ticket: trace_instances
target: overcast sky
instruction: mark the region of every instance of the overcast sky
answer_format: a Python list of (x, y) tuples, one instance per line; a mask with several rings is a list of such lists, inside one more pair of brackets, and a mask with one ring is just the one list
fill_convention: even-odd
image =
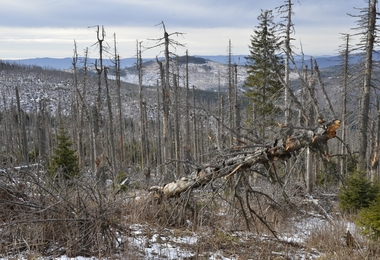
[[(76, 39), (79, 54), (82, 55), (85, 48), (89, 46), (90, 56), (96, 57), (96, 49), (92, 46), (96, 41), (96, 31), (94, 25), (103, 25), (107, 34), (106, 41), (113, 46), (113, 35), (116, 34), (119, 52), (122, 58), (135, 57), (136, 39), (143, 41), (143, 46), (153, 46), (155, 42), (147, 39), (159, 38), (163, 36), (162, 26), (155, 26), (164, 20), (168, 33), (181, 32), (185, 35), (173, 38), (186, 45), (186, 48), (177, 48), (176, 53), (182, 56), (187, 48), (190, 55), (226, 55), (230, 38), (232, 43), (232, 53), (238, 55), (247, 55), (251, 35), (258, 24), (257, 18), (261, 10), (274, 9), (284, 4), (284, 0), (127, 0), (0, 0), (0, 59), (14, 59), (44, 57), (64, 58), (73, 56), (73, 43)], [(293, 44), (298, 48), (301, 44), (305, 54), (316, 56), (321, 55), (336, 55), (339, 47), (343, 42), (341, 33), (355, 33), (350, 29), (356, 26), (356, 19), (346, 14), (359, 14), (359, 10), (353, 9), (366, 7), (365, 0), (293, 0), (293, 20), (295, 31)], [(159, 48), (143, 52), (143, 57), (154, 57), (160, 54)]]

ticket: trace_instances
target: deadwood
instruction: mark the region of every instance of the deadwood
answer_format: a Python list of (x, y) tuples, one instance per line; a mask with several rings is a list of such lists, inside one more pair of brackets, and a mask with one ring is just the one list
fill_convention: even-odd
[(329, 161), (328, 144), (328, 140), (336, 137), (336, 130), (340, 127), (341, 121), (336, 119), (328, 123), (319, 122), (319, 126), (314, 129), (301, 128), (279, 124), (280, 129), (278, 138), (276, 138), (269, 143), (260, 145), (245, 145), (232, 148), (233, 153), (222, 160), (208, 165), (203, 165), (195, 170), (189, 175), (180, 179), (162, 186), (152, 186), (149, 190), (155, 198), (168, 198), (177, 196), (186, 191), (197, 188), (220, 178), (228, 178), (245, 170), (249, 170), (253, 166), (260, 164), (264, 165), (268, 171), (268, 176), (265, 176), (272, 182), (276, 182), (276, 178), (277, 174), (272, 166), (276, 161), (283, 160), (288, 160), (291, 156), (296, 156), (297, 152), (306, 147), (310, 147), (312, 151), (320, 154)]

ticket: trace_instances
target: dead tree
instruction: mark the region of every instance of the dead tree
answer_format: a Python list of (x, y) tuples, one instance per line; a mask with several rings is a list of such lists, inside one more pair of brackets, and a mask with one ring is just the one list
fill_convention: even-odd
[(115, 169), (115, 153), (116, 155), (114, 140), (115, 142), (114, 135), (114, 124), (112, 108), (112, 104), (108, 80), (108, 67), (104, 67), (103, 72), (104, 70), (104, 76), (106, 91), (106, 97), (108, 113), (109, 124), (108, 125), (109, 130), (109, 134), (108, 138), (111, 149), (109, 152), (110, 157), (109, 159), (112, 165), (110, 166)]
[(360, 135), (359, 158), (359, 167), (361, 170), (365, 170), (367, 166), (366, 162), (367, 160), (368, 135), (368, 131), (370, 116), (369, 117), (370, 110), (370, 96), (372, 80), (373, 55), (376, 33), (377, 2), (378, 0), (368, 0), (368, 8), (363, 10), (364, 14), (359, 16), (360, 17), (359, 26), (363, 30), (362, 37), (363, 37), (362, 42), (364, 42), (363, 46), (365, 51), (364, 76), (363, 86), (361, 92), (360, 122)]
[(139, 92), (139, 99), (140, 121), (140, 130), (141, 152), (141, 157), (142, 167), (145, 172), (146, 177), (149, 178), (150, 167), (149, 150), (149, 146), (147, 130), (147, 121), (146, 106), (146, 102), (143, 95), (142, 75), (143, 69), (142, 63), (141, 46), (141, 42), (137, 41), (136, 44), (137, 50), (137, 54), (136, 67), (138, 72)]
[(282, 136), (271, 141), (271, 143), (250, 145), (249, 144), (235, 148), (235, 156), (229, 157), (219, 161), (199, 166), (189, 175), (180, 179), (162, 186), (154, 186), (149, 189), (156, 197), (162, 198), (169, 198), (177, 196), (184, 192), (194, 189), (220, 178), (228, 178), (241, 172), (249, 170), (253, 166), (260, 164), (266, 168), (268, 173), (265, 177), (272, 182), (277, 182), (279, 179), (274, 167), (271, 166), (278, 161), (287, 160), (295, 155), (299, 151), (304, 148), (309, 148), (314, 152), (320, 154), (329, 161), (328, 142), (329, 140), (336, 137), (336, 130), (340, 127), (341, 121), (336, 119), (328, 123), (319, 124), (315, 129), (303, 128), (297, 128), (290, 126), (283, 126)]
[(175, 175), (176, 177), (180, 176), (180, 166), (179, 162), (181, 158), (180, 153), (180, 118), (179, 111), (180, 113), (179, 90), (179, 61), (177, 56), (177, 74), (173, 75), (174, 97), (174, 143), (175, 171)]
[[(342, 131), (341, 137), (342, 141), (341, 148), (341, 153), (343, 157), (345, 153), (345, 145), (344, 145), (346, 141), (346, 128), (347, 106), (347, 90), (348, 86), (349, 70), (349, 61), (350, 45), (349, 47), (350, 38), (349, 34), (345, 34), (344, 37), (345, 43), (343, 49), (340, 54), (343, 58), (342, 64), (343, 70), (342, 95), (342, 117), (341, 115), (342, 123), (342, 128), (341, 133)], [(345, 162), (346, 160), (344, 156), (340, 163), (340, 171), (342, 177), (346, 171), (345, 166)]]
[[(234, 129), (234, 117), (235, 113), (234, 112), (235, 107), (234, 100), (235, 102), (234, 95), (235, 93), (233, 83), (233, 73), (232, 54), (232, 49), (231, 40), (229, 40), (228, 51), (228, 97), (229, 111), (229, 127), (230, 129)], [(233, 139), (234, 137), (232, 131), (231, 134), (229, 138), (230, 142), (230, 145), (234, 144), (233, 143)]]
[(103, 156), (104, 152), (101, 137), (100, 128), (102, 100), (101, 96), (102, 94), (102, 76), (104, 67), (103, 66), (103, 53), (104, 49), (103, 45), (105, 36), (106, 34), (103, 26), (101, 32), (99, 26), (95, 26), (97, 27), (96, 34), (97, 32), (97, 43), (99, 50), (99, 59), (95, 61), (95, 68), (97, 73), (98, 79), (98, 83), (97, 81), (98, 86), (96, 100), (96, 104), (93, 110), (94, 126), (93, 130), (95, 142), (95, 166), (93, 166), (96, 170), (96, 178), (101, 181), (99, 182), (100, 186), (105, 184), (105, 178), (103, 170), (104, 170), (103, 165)]
[[(186, 50), (186, 56), (185, 87), (186, 91), (185, 100), (185, 135), (184, 140), (185, 138), (185, 144), (183, 148), (183, 157), (185, 161), (186, 162), (190, 162), (191, 160), (190, 148), (191, 144), (190, 137), (190, 115), (189, 84), (189, 71), (188, 67), (189, 61), (188, 50)], [(184, 166), (184, 172), (187, 176), (190, 172), (189, 164), (187, 163)]]
[(164, 150), (163, 154), (165, 166), (165, 176), (169, 179), (173, 179), (173, 175), (170, 169), (169, 164), (173, 157), (173, 148), (171, 128), (170, 103), (171, 105), (170, 92), (170, 55), (172, 54), (169, 49), (170, 46), (175, 49), (178, 47), (184, 47), (184, 45), (170, 38), (175, 34), (176, 36), (183, 35), (183, 33), (176, 32), (172, 33), (167, 33), (165, 25), (163, 21), (159, 25), (163, 26), (164, 32), (164, 36), (160, 38), (152, 40), (157, 42), (154, 46), (147, 48), (149, 49), (164, 46), (165, 67), (162, 63), (158, 58), (156, 59), (158, 64), (159, 64), (160, 70), (161, 85), (163, 90), (163, 128)]
[(119, 151), (118, 157), (120, 161), (120, 168), (124, 168), (124, 153), (123, 126), (122, 122), (123, 122), (122, 118), (121, 91), (121, 85), (120, 64), (120, 57), (117, 53), (116, 38), (116, 33), (114, 36), (114, 46), (115, 54), (114, 52), (115, 58), (114, 56), (115, 74), (116, 86), (117, 86), (116, 90), (117, 100), (118, 127), (119, 135), (119, 146), (118, 153)]
[(284, 95), (285, 117), (285, 124), (290, 124), (290, 105), (289, 92), (291, 92), (289, 85), (290, 85), (290, 81), (289, 77), (290, 73), (290, 60), (292, 55), (291, 42), (292, 38), (290, 37), (294, 30), (292, 20), (292, 4), (293, 6), (292, 0), (284, 0), (284, 4), (278, 8), (279, 13), (281, 14), (284, 21), (281, 25), (284, 29), (285, 38), (284, 43), (284, 51), (286, 56), (285, 59), (285, 64), (284, 85), (285, 86), (284, 91)]
[(22, 152), (24, 163), (28, 163), (29, 162), (28, 153), (28, 143), (27, 139), (25, 121), (24, 116), (24, 112), (21, 108), (20, 100), (19, 89), (17, 85), (15, 88), (16, 100), (17, 104), (17, 108), (18, 114), (17, 114), (19, 130), (20, 143), (20, 147)]

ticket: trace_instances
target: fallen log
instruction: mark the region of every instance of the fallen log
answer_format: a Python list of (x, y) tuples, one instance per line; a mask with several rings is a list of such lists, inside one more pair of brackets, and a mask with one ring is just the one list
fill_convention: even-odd
[[(153, 186), (148, 189), (156, 198), (168, 198), (177, 196), (186, 191), (197, 188), (219, 178), (228, 178), (257, 164), (262, 164), (269, 169), (271, 164), (279, 160), (286, 160), (293, 156), (296, 152), (305, 147), (310, 147), (314, 152), (318, 152), (325, 156), (329, 161), (328, 147), (327, 142), (336, 136), (336, 131), (340, 126), (341, 121), (336, 119), (326, 124), (320, 123), (318, 127), (314, 129), (298, 128), (281, 125), (279, 127), (287, 131), (280, 131), (285, 134), (276, 139), (270, 144), (255, 145), (251, 146), (249, 144), (233, 148), (237, 151), (234, 155), (211, 165), (206, 165), (197, 169), (187, 176), (180, 179), (161, 186)], [(272, 176), (268, 176), (270, 179)]]

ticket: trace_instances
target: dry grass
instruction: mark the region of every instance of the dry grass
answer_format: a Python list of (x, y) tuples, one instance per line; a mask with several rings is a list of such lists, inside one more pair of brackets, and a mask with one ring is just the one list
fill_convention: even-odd
[(9, 196), (16, 189), (11, 185), (3, 185), (0, 193), (4, 195), (1, 201), (2, 207), (0, 214), (2, 220), (0, 238), (1, 244), (0, 255), (14, 255), (24, 251), (33, 252), (46, 256), (58, 256), (64, 254), (68, 256), (93, 256), (112, 255), (122, 246), (118, 240), (123, 231), (120, 206), (122, 201), (110, 193), (103, 192), (87, 180), (79, 179), (70, 183), (48, 184), (38, 179), (31, 173), (25, 173), (29, 177), (27, 183), (22, 190), (17, 190), (22, 196)]
[(311, 248), (316, 248), (319, 252), (323, 252), (321, 259), (380, 259), (380, 244), (373, 241), (369, 240), (362, 236), (352, 223), (351, 218), (346, 219), (341, 219), (331, 224), (324, 225), (314, 231), (307, 240), (306, 245)]
[[(335, 219), (333, 223), (329, 223), (312, 204), (304, 204), (302, 194), (298, 195), (283, 197), (281, 189), (268, 185), (257, 186), (254, 190), (246, 187), (220, 183), (217, 188), (204, 187), (200, 192), (183, 193), (180, 197), (158, 201), (141, 190), (139, 198), (128, 194), (115, 194), (111, 188), (103, 189), (89, 179), (79, 179), (69, 184), (50, 185), (29, 172), (23, 172), (23, 186), (0, 181), (0, 257), (23, 254), (29, 258), (65, 255), (69, 257), (80, 256), (110, 257), (114, 259), (146, 259), (149, 255), (158, 258), (175, 259), (182, 252), (187, 252), (185, 259), (205, 259), (221, 257), (228, 257), (232, 259), (293, 259), (297, 257), (307, 259), (378, 259), (380, 250), (378, 244), (367, 240), (356, 232), (352, 232), (355, 243), (347, 247), (345, 238), (349, 219)], [(300, 226), (313, 218), (319, 218), (323, 225), (308, 229), (308, 233), (299, 238)], [(333, 211), (335, 200), (323, 202)], [(177, 251), (177, 256), (170, 256), (169, 250)], [(288, 240), (295, 237), (299, 239)]]

